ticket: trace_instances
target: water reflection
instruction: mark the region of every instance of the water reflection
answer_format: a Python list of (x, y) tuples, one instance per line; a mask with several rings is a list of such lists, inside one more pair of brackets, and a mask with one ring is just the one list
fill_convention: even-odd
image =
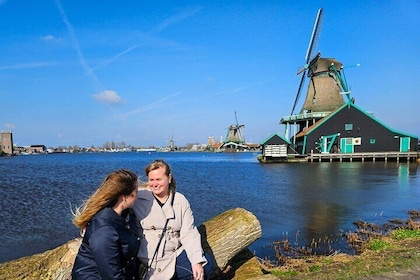
[[(288, 225), (281, 225), (288, 229), (279, 236), (278, 240), (286, 238), (300, 246), (307, 246), (314, 240), (328, 239), (335, 240), (332, 249), (352, 253), (353, 251), (339, 235), (354, 229), (353, 220), (364, 220), (380, 224), (384, 223), (388, 219), (398, 217), (407, 218), (406, 212), (411, 209), (417, 209), (419, 200), (419, 181), (416, 164), (380, 163), (314, 163), (306, 165), (280, 167), (293, 179), (285, 184), (291, 192), (282, 192), (286, 197), (278, 199), (278, 203), (286, 203), (288, 209), (283, 209), (283, 213), (293, 216), (296, 220), (290, 220)], [(284, 215), (280, 215), (279, 219), (284, 219)], [(281, 184), (276, 187), (282, 188)]]

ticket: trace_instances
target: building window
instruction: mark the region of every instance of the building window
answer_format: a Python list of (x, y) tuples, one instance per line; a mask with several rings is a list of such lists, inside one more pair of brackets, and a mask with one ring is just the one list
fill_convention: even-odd
[(371, 138), (370, 140), (370, 144), (375, 144), (376, 140), (377, 139)]
[(346, 131), (350, 131), (353, 130), (353, 124), (345, 124), (345, 129)]

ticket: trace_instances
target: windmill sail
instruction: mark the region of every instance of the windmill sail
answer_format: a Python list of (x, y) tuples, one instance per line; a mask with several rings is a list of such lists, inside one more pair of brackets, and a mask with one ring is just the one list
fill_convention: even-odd
[(316, 19), (314, 25), (312, 32), (307, 50), (305, 57), (305, 65), (298, 71), (297, 75), (302, 74), (298, 89), (293, 106), (291, 112), (292, 116), (297, 105), (301, 93), (304, 86), (307, 73), (310, 62), (312, 59), (313, 55), (316, 51), (318, 44), (321, 29), (321, 25), (323, 13), (323, 9), (321, 8), (320, 8), (317, 13)]

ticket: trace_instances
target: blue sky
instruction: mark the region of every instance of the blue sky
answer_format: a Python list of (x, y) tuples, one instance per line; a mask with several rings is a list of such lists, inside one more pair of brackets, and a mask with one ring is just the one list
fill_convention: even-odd
[[(334, 57), (347, 66), (360, 63), (360, 67), (353, 67), (346, 70), (347, 81), (358, 106), (374, 114), (383, 123), (396, 130), (420, 136), (418, 75), (420, 40), (420, 2), (415, 0), (365, 1), (157, 1), (0, 0), (0, 130), (13, 132), (14, 142), (19, 145), (43, 144), (47, 146), (100, 146), (106, 142), (122, 142), (135, 146), (164, 146), (172, 135), (178, 146), (187, 143), (206, 143), (209, 135), (219, 139), (226, 136), (228, 126), (235, 123), (235, 110), (240, 124), (244, 124), (243, 133), (247, 142), (259, 143), (275, 132), (284, 134), (284, 126), (279, 124), (280, 119), (290, 113), (299, 83), (296, 71), (303, 64), (317, 10), (322, 7), (324, 14), (318, 48), (323, 57)], [(295, 111), (300, 111), (306, 88)]]

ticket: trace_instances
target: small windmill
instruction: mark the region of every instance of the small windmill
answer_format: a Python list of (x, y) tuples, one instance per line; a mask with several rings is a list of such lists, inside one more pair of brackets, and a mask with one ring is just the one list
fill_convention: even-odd
[(225, 143), (231, 142), (239, 144), (241, 144), (245, 143), (245, 141), (242, 135), (241, 130), (241, 129), (245, 127), (245, 125), (239, 125), (236, 113), (236, 110), (235, 112), (235, 116), (236, 124), (230, 125), (228, 128), (228, 130)]
[(165, 141), (167, 141), (169, 145), (168, 146), (170, 150), (171, 151), (175, 151), (176, 149), (175, 142), (178, 141), (173, 139), (173, 134), (172, 134), (170, 139), (166, 139)]

